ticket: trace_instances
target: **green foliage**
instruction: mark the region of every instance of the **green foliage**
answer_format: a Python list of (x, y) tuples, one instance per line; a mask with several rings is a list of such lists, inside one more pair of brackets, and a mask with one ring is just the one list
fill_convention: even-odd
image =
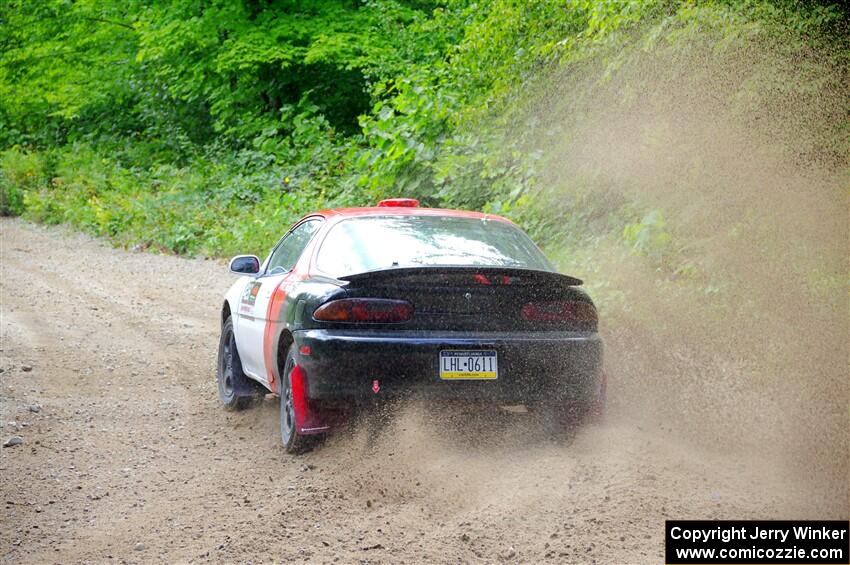
[(284, 2), (278, 7), (261, 8), (243, 3), (222, 0), (200, 7), (190, 2), (175, 2), (162, 9), (146, 10), (138, 23), (139, 47), (135, 59), (158, 83), (166, 85), (168, 95), (207, 112), (215, 130), (235, 139), (251, 138), (269, 127), (286, 127), (278, 115), (286, 107), (306, 100), (318, 107), (328, 122), (341, 132), (355, 132), (358, 115), (368, 109), (369, 100), (365, 82), (376, 73), (401, 67), (402, 62), (388, 38), (393, 27), (406, 24), (417, 18), (415, 12), (393, 3), (376, 3), (373, 8), (342, 1)]
[[(669, 255), (673, 229), (658, 210), (635, 221), (634, 209), (653, 209), (591, 179), (550, 179), (543, 176), (553, 156), (545, 140), (563, 137), (564, 124), (551, 124), (528, 108), (552, 103), (539, 97), (553, 77), (596, 69), (593, 80), (608, 81), (631, 59), (647, 52), (674, 54), (705, 41), (716, 58), (732, 53), (751, 37), (771, 37), (792, 56), (819, 42), (833, 46), (836, 67), (848, 62), (846, 14), (838, 5), (757, 0), (688, 2), (665, 0), (485, 0), (309, 0), (116, 1), (13, 0), (0, 6), (0, 178), (0, 212), (52, 223), (65, 222), (125, 244), (183, 253), (226, 254), (238, 251), (263, 252), (298, 215), (324, 205), (362, 205), (386, 196), (413, 195), (429, 205), (482, 209), (512, 217), (548, 246), (578, 246), (609, 236), (637, 254), (660, 261)], [(757, 97), (812, 100), (825, 87), (812, 69), (786, 69), (768, 63), (754, 70), (738, 92), (724, 92), (746, 114)], [(830, 138), (793, 139), (802, 152), (820, 153), (847, 135), (846, 118)], [(637, 79), (621, 97), (625, 107), (644, 86)], [(693, 269), (670, 264), (680, 274)]]
[(82, 139), (101, 142), (104, 137), (154, 145), (152, 157), (167, 160), (184, 158), (194, 144), (205, 145), (214, 137), (240, 147), (270, 128), (282, 135), (289, 133), (288, 108), (307, 102), (318, 109), (327, 123), (343, 134), (358, 133), (358, 116), (370, 108), (369, 83), (401, 73), (409, 64), (439, 56), (439, 41), (422, 50), (425, 36), (405, 33), (427, 19), (424, 11), (393, 0), (372, 0), (363, 4), (346, 0), (285, 1), (262, 3), (221, 0), (205, 3), (190, 1), (159, 2), (18, 0), (0, 6), (0, 125), (4, 126), (0, 144), (32, 143), (51, 146)]
[(653, 210), (648, 213), (638, 222), (632, 223), (626, 226), (623, 231), (623, 238), (633, 251), (639, 254), (648, 255), (660, 260), (665, 251), (671, 243), (672, 237), (668, 230), (663, 214), (660, 210)]
[(7, 216), (18, 216), (24, 211), (24, 194), (45, 183), (45, 175), (42, 160), (38, 154), (21, 152), (18, 148), (14, 148), (0, 155), (0, 215)]
[[(146, 169), (128, 168), (116, 160), (101, 158), (88, 146), (79, 144), (56, 152), (56, 176), (48, 181), (32, 182), (26, 194), (26, 218), (47, 223), (69, 223), (95, 235), (107, 237), (122, 245), (187, 254), (233, 254), (245, 249), (262, 254), (293, 221), (322, 203), (321, 190), (311, 187), (293, 190), (293, 181), (284, 184), (286, 172), (264, 154), (248, 150), (226, 157), (220, 155), (198, 156), (182, 167), (165, 164)], [(29, 156), (16, 152), (6, 152), (3, 163), (12, 163), (15, 169), (23, 171)]]
[(9, 180), (5, 171), (0, 170), (0, 216), (18, 216), (24, 211), (24, 192), (15, 184)]

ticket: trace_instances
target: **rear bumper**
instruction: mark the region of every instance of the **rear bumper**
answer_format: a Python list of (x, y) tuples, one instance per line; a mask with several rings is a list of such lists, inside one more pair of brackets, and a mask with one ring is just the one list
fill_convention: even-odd
[[(307, 397), (317, 400), (339, 400), (360, 401), (376, 397), (397, 396), (412, 392), (441, 397), (520, 404), (549, 400), (568, 402), (593, 402), (600, 394), (603, 346), (599, 334), (579, 332), (440, 332), (406, 331), (300, 330), (293, 333), (299, 352), (297, 361), (305, 373)], [(484, 381), (444, 381), (439, 376), (439, 351), (453, 349), (483, 349), (496, 351), (498, 356), (498, 379)], [(372, 389), (376, 380), (380, 386), (377, 393)], [(310, 355), (300, 354), (309, 348)]]

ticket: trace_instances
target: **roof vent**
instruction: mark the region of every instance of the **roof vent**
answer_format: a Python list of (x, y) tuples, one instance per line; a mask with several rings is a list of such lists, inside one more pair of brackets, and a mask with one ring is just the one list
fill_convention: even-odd
[(419, 207), (419, 200), (411, 198), (393, 198), (381, 200), (377, 205), (379, 207), (407, 207), (414, 208)]

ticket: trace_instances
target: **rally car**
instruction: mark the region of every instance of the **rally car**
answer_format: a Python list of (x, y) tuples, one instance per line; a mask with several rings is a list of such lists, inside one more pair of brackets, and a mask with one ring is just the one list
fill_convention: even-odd
[(509, 220), (492, 214), (420, 207), (416, 199), (386, 199), (374, 207), (325, 210), (306, 216), (289, 229), (262, 264), (257, 256), (243, 255), (231, 259), (230, 270), (240, 276), (227, 293), (222, 308), (217, 377), (220, 400), (230, 410), (244, 408), (260, 393), (272, 392), (280, 396), (280, 432), (283, 445), (289, 453), (302, 450), (310, 436), (329, 431), (357, 406), (414, 393), (437, 399), (467, 399), (501, 405), (519, 405), (579, 417), (602, 410), (606, 385), (602, 365), (602, 342), (597, 332), (597, 313), (580, 280), (558, 273), (529, 237)]

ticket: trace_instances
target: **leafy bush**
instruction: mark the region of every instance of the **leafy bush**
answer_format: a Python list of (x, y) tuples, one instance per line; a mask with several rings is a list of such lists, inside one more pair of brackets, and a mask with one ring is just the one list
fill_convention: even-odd
[(640, 254), (649, 255), (659, 260), (671, 242), (671, 236), (667, 229), (667, 225), (662, 212), (658, 210), (653, 210), (648, 213), (638, 222), (632, 223), (626, 226), (623, 231), (623, 237), (633, 251)]
[(5, 216), (18, 216), (22, 214), (24, 209), (24, 192), (15, 184), (9, 180), (5, 171), (0, 170), (0, 215)]
[[(549, 85), (565, 76), (602, 85), (619, 79), (624, 87), (613, 103), (629, 108), (643, 91), (675, 90), (675, 84), (651, 84), (624, 69), (648, 52), (669, 61), (700, 48), (710, 58), (732, 57), (754, 41), (770, 41), (791, 60), (813, 47), (827, 46), (828, 60), (790, 69), (770, 59), (752, 69), (746, 82), (719, 94), (738, 106), (740, 115), (777, 111), (786, 100), (811, 100), (842, 83), (825, 84), (820, 68), (848, 64), (845, 13), (838, 5), (751, 0), (680, 3), (671, 0), (589, 1), (444, 0), (431, 2), (388, 0), (263, 3), (217, 0), (202, 5), (181, 1), (152, 6), (124, 2), (72, 3), (39, 0), (7, 3), (0, 10), (0, 75), (0, 146), (7, 148), (0, 164), (0, 212), (52, 223), (65, 222), (123, 244), (183, 253), (225, 254), (240, 250), (263, 251), (302, 213), (324, 205), (360, 205), (391, 195), (414, 195), (428, 205), (481, 209), (510, 216), (549, 246), (576, 245), (609, 235), (634, 251), (657, 259), (668, 252), (676, 218), (634, 213), (657, 206), (601, 182), (599, 174), (567, 179), (547, 176), (562, 155), (556, 144), (570, 139), (594, 88), (573, 92), (565, 100), (548, 100)], [(816, 136), (777, 139), (805, 154), (834, 155), (840, 165), (848, 124), (845, 114), (832, 131)], [(710, 72), (693, 68), (688, 80), (706, 80)]]

